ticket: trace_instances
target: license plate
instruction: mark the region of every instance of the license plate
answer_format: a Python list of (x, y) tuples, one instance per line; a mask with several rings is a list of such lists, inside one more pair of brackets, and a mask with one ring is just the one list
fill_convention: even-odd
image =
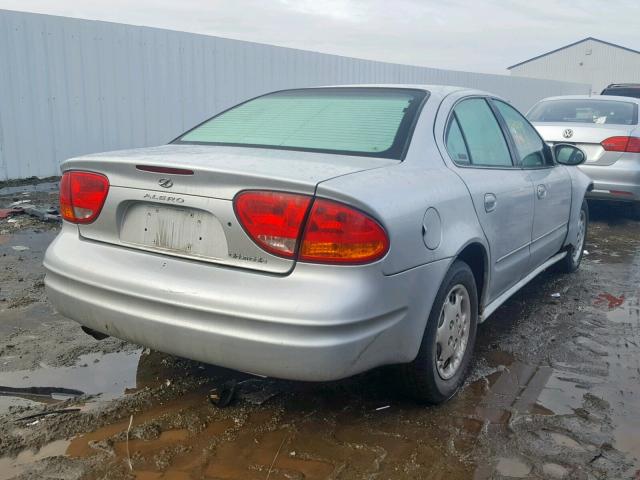
[(149, 249), (170, 252), (183, 255), (216, 259), (226, 258), (228, 251), (225, 234), (220, 221), (212, 214), (203, 210), (174, 208), (150, 204), (134, 204), (127, 209), (120, 235), (120, 240), (125, 243), (141, 246)]

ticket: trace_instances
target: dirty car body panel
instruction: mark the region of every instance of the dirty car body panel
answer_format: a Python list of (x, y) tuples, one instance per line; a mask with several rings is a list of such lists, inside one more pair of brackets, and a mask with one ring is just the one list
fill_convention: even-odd
[[(501, 100), (485, 92), (439, 86), (377, 86), (327, 87), (303, 91), (353, 92), (363, 91), (420, 92), (413, 116), (405, 126), (408, 140), (392, 155), (291, 147), (286, 148), (179, 141), (170, 145), (77, 157), (62, 163), (62, 172), (97, 172), (108, 179), (108, 192), (98, 216), (90, 222), (75, 224), (67, 221), (45, 255), (47, 295), (63, 315), (93, 330), (184, 357), (252, 373), (290, 379), (319, 381), (343, 378), (381, 365), (411, 362), (416, 357), (437, 290), (456, 259), (466, 258), (477, 271), (480, 311), (493, 310), (536, 271), (562, 257), (562, 251), (575, 242), (577, 217), (590, 180), (577, 170), (554, 163), (550, 156), (534, 169), (523, 166), (507, 124), (493, 103)], [(306, 215), (312, 219), (316, 203), (348, 206), (350, 213), (368, 217), (387, 238), (384, 251), (372, 261), (347, 263), (304, 260), (304, 241), (298, 236), (294, 254), (286, 256), (262, 245), (239, 219), (238, 196), (253, 191), (285, 192), (310, 201)], [(465, 166), (452, 159), (447, 137), (458, 104), (479, 98), (497, 121), (496, 135), (502, 136), (510, 165), (486, 167)], [(561, 212), (550, 226), (534, 220), (546, 207)], [(540, 184), (553, 191), (541, 198), (535, 194)], [(388, 109), (384, 102), (374, 108)]]

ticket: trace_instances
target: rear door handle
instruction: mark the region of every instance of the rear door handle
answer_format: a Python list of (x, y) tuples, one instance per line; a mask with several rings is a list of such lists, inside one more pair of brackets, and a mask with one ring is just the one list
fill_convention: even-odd
[(490, 193), (486, 193), (484, 197), (484, 207), (486, 212), (488, 213), (493, 211), (496, 209), (497, 201), (495, 194)]
[(540, 199), (542, 199), (546, 197), (547, 195), (547, 190), (545, 185), (541, 184), (537, 186), (537, 197)]

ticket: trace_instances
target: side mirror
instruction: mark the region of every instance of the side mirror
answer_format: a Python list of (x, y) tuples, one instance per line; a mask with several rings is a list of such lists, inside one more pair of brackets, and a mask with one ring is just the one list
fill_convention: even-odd
[(554, 144), (553, 150), (557, 163), (568, 166), (574, 166), (582, 164), (586, 161), (586, 155), (584, 151), (574, 145), (566, 144)]

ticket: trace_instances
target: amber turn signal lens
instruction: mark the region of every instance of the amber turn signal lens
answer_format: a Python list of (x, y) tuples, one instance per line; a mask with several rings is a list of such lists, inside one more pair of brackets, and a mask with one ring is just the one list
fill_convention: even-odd
[(299, 258), (302, 261), (328, 263), (357, 264), (373, 262), (381, 258), (387, 253), (389, 246), (388, 236), (380, 224), (366, 214), (344, 204), (324, 199), (315, 199), (304, 233)]

